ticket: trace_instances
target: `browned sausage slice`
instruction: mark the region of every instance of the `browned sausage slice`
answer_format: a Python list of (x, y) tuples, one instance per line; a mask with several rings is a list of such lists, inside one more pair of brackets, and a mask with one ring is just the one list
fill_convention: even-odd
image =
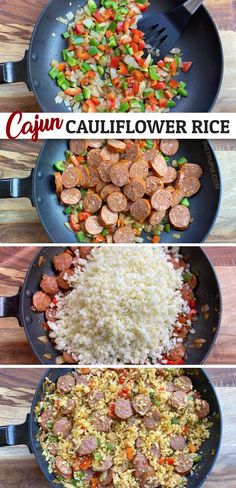
[(91, 390), (88, 394), (87, 399), (88, 403), (91, 408), (96, 406), (98, 402), (102, 400), (104, 397), (104, 395), (102, 391), (98, 390), (94, 389), (96, 390)]
[(93, 188), (94, 187), (99, 183), (100, 179), (98, 172), (96, 168), (91, 167), (87, 170), (89, 171), (89, 188)]
[(198, 179), (202, 177), (203, 173), (203, 171), (200, 165), (192, 163), (186, 163), (183, 165), (181, 165), (180, 172), (184, 174), (186, 176), (190, 176)]
[(68, 167), (62, 174), (62, 183), (65, 188), (73, 188), (80, 184), (81, 184), (82, 177), (81, 173), (80, 168), (76, 167)]
[(152, 168), (159, 177), (164, 177), (167, 171), (167, 164), (164, 157), (160, 154), (157, 154), (155, 158), (150, 163), (152, 167)]
[(98, 412), (95, 412), (92, 417), (95, 429), (100, 432), (105, 432), (103, 433), (109, 432), (112, 423), (112, 419), (106, 415)]
[(171, 193), (163, 189), (159, 189), (152, 195), (151, 200), (151, 204), (154, 209), (158, 211), (165, 211), (170, 207), (171, 203)]
[(50, 321), (55, 322), (56, 319), (55, 318), (57, 312), (56, 308), (48, 308), (45, 312), (45, 317), (47, 321)]
[(128, 199), (135, 201), (142, 198), (144, 195), (146, 191), (146, 184), (144, 180), (140, 177), (141, 178), (136, 177), (132, 177), (129, 181), (131, 182), (124, 186), (124, 192)]
[(58, 473), (62, 475), (65, 479), (69, 479), (72, 478), (73, 471), (71, 466), (69, 462), (64, 460), (59, 456), (56, 456), (55, 461), (55, 468)]
[(61, 202), (65, 205), (75, 205), (80, 202), (81, 197), (81, 193), (79, 189), (77, 188), (66, 188), (65, 190), (64, 188), (60, 196), (61, 200)]
[(62, 176), (60, 172), (55, 172), (54, 174), (56, 190), (56, 193), (59, 194), (61, 193), (63, 189), (62, 180)]
[(111, 458), (107, 458), (107, 459), (100, 462), (98, 466), (96, 461), (96, 466), (93, 466), (95, 471), (102, 472), (109, 470), (113, 465), (113, 459)]
[(148, 430), (154, 430), (158, 426), (160, 422), (162, 417), (160, 413), (156, 410), (150, 410), (143, 418), (143, 422), (145, 426)]
[(73, 262), (73, 257), (67, 252), (62, 252), (57, 255), (53, 256), (51, 260), (56, 270), (60, 272), (60, 271), (64, 271), (70, 268)]
[(146, 180), (146, 192), (148, 195), (152, 195), (155, 191), (159, 189), (163, 189), (164, 187), (163, 181), (159, 178), (155, 176), (148, 176)]
[(152, 162), (159, 153), (160, 152), (156, 149), (149, 149), (143, 153), (142, 157), (148, 162)]
[(103, 160), (100, 164), (98, 168), (98, 172), (101, 179), (103, 181), (106, 183), (108, 183), (111, 181), (110, 172), (111, 167), (112, 169), (113, 163), (113, 162), (107, 160)]
[[(177, 343), (176, 346), (169, 351), (168, 358), (174, 361), (178, 359), (183, 358), (185, 357), (186, 349), (183, 343)], [(178, 269), (177, 267), (176, 269)]]
[(170, 404), (173, 408), (178, 409), (186, 408), (188, 400), (185, 392), (181, 390), (174, 391), (170, 398), (169, 401)]
[(125, 159), (132, 161), (136, 161), (141, 155), (141, 151), (139, 146), (138, 143), (131, 142), (127, 144), (126, 147), (124, 154)]
[(49, 295), (55, 295), (59, 290), (59, 289), (56, 276), (55, 276), (44, 274), (42, 278), (40, 283), (40, 287), (43, 291), (45, 293)]
[(74, 376), (70, 375), (71, 374), (67, 374), (59, 377), (57, 381), (57, 390), (61, 393), (70, 393), (73, 388), (75, 385), (76, 384)]
[[(174, 189), (171, 193), (171, 206), (174, 207), (179, 204), (184, 197), (185, 196), (183, 191), (180, 189)], [(166, 191), (168, 188), (167, 186)]]
[(204, 400), (200, 399), (196, 401), (196, 410), (197, 414), (200, 419), (205, 417), (209, 414), (210, 410), (210, 407), (208, 402)]
[(142, 198), (132, 203), (130, 210), (131, 215), (139, 222), (143, 223), (150, 214), (151, 212), (151, 207), (150, 202), (146, 199)]
[(174, 384), (177, 388), (186, 392), (187, 393), (188, 393), (193, 389), (193, 385), (191, 379), (187, 376), (183, 375), (179, 377), (178, 377), (174, 380)]
[(179, 230), (185, 230), (188, 228), (191, 219), (189, 210), (186, 206), (182, 205), (177, 205), (171, 209), (169, 213), (169, 217), (171, 225), (176, 229)]
[(138, 453), (135, 457), (133, 461), (133, 465), (135, 470), (135, 478), (137, 479), (141, 479), (151, 470), (152, 470), (151, 466), (150, 466), (146, 457), (143, 453)]
[(32, 300), (34, 309), (38, 312), (45, 312), (50, 305), (51, 301), (51, 297), (42, 291), (37, 291), (39, 292), (34, 293)]
[(114, 184), (120, 187), (125, 185), (129, 183), (129, 172), (128, 165), (125, 163), (118, 163), (110, 167), (110, 178), (113, 184)]
[(152, 211), (149, 217), (149, 222), (152, 226), (160, 224), (164, 217), (165, 217), (166, 213), (166, 211), (164, 210), (160, 211)]
[(67, 398), (65, 404), (62, 404), (64, 405), (60, 407), (60, 410), (62, 414), (67, 416), (72, 414), (76, 407), (76, 403), (75, 399), (71, 398)]
[(112, 193), (115, 192), (120, 191), (120, 187), (111, 183), (112, 184), (105, 185), (101, 190), (100, 195), (102, 199), (102, 200), (107, 201), (107, 197)]
[(181, 435), (173, 435), (175, 436), (171, 436), (170, 441), (170, 447), (175, 451), (180, 451), (184, 449), (185, 447), (185, 440), (183, 436)]
[(97, 149), (98, 148), (99, 148), (106, 142), (105, 139), (92, 139), (90, 140), (91, 139), (87, 140), (87, 143), (88, 147)]
[(83, 209), (88, 212), (93, 213), (97, 212), (101, 207), (102, 205), (102, 200), (100, 196), (95, 193), (90, 192), (92, 193), (87, 192), (84, 198), (83, 203)]
[(123, 142), (119, 140), (114, 140), (110, 139), (112, 140), (107, 140), (107, 146), (111, 152), (119, 153), (123, 152), (126, 148), (126, 144)]
[(71, 287), (72, 286), (68, 283), (67, 278), (64, 277), (67, 276), (72, 276), (74, 273), (75, 272), (71, 269), (70, 269), (60, 272), (57, 278), (57, 281), (59, 288), (66, 291), (70, 289)]
[(90, 255), (93, 248), (89, 246), (82, 246), (78, 249), (80, 249), (80, 257), (83, 259), (88, 258), (86, 257)]
[(169, 184), (173, 183), (176, 179), (177, 175), (177, 173), (174, 167), (170, 166), (167, 166), (167, 169), (164, 177), (163, 178), (163, 183), (165, 184)]
[(64, 438), (68, 437), (71, 433), (72, 429), (72, 422), (65, 417), (60, 419), (59, 419), (54, 422), (52, 432), (53, 430), (54, 435), (59, 435), (63, 438)]
[(138, 159), (140, 160), (135, 161), (130, 168), (130, 177), (137, 177), (145, 179), (147, 178), (149, 170), (149, 166), (148, 162), (143, 159)]
[(190, 455), (185, 455), (181, 454), (180, 456), (179, 454), (177, 461), (175, 465), (175, 470), (178, 474), (183, 475), (187, 475), (191, 470), (193, 466), (193, 461)]
[(112, 164), (118, 163), (119, 159), (119, 153), (115, 153), (114, 151), (110, 151), (108, 147), (106, 145), (101, 151), (101, 157), (104, 161), (108, 161)]
[(107, 205), (104, 205), (101, 210), (100, 212), (99, 219), (103, 226), (112, 226), (116, 224), (118, 219), (118, 213), (116, 212), (112, 212)]
[(133, 416), (133, 411), (131, 401), (127, 399), (125, 399), (119, 398), (121, 399), (117, 399), (115, 403), (115, 416), (121, 420), (126, 420), (131, 417)]
[(115, 243), (130, 243), (134, 242), (135, 238), (135, 230), (128, 226), (124, 226), (117, 229), (114, 234), (113, 239)]
[(101, 233), (103, 229), (103, 228), (100, 224), (97, 216), (91, 216), (87, 218), (85, 222), (85, 229), (88, 234), (93, 235), (97, 235)]
[(49, 430), (48, 423), (49, 422), (51, 421), (52, 417), (52, 410), (50, 409), (46, 409), (41, 415), (39, 419), (39, 422), (43, 429), (45, 430)]
[(77, 140), (70, 140), (69, 146), (71, 152), (77, 155), (79, 155), (83, 153), (87, 150), (87, 140), (79, 139)]
[(94, 167), (92, 168), (98, 169), (99, 165), (101, 164), (103, 160), (101, 156), (101, 152), (100, 149), (93, 149), (89, 151), (87, 157), (87, 163), (89, 167)]
[(127, 199), (126, 197), (123, 193), (119, 192), (113, 192), (109, 194), (107, 198), (107, 203), (111, 211), (112, 210), (114, 212), (120, 212), (124, 211), (127, 207)]
[(144, 394), (138, 394), (132, 401), (132, 405), (135, 412), (142, 416), (144, 416), (150, 409), (152, 405), (152, 403), (149, 397), (150, 396), (148, 396)]
[(178, 140), (172, 139), (162, 139), (160, 143), (160, 149), (164, 155), (169, 156), (173, 156), (177, 152), (179, 148), (179, 144)]
[(77, 452), (79, 456), (84, 456), (89, 454), (96, 450), (97, 446), (97, 440), (95, 436), (85, 436), (82, 440), (78, 449)]
[(96, 191), (99, 195), (100, 193), (105, 186), (107, 186), (107, 184), (100, 179), (99, 180), (99, 181), (96, 186)]
[(201, 185), (198, 179), (193, 177), (185, 176), (183, 173), (179, 172), (178, 173), (175, 186), (176, 186), (176, 188), (181, 190), (184, 194), (184, 196), (189, 197), (195, 194), (199, 191)]

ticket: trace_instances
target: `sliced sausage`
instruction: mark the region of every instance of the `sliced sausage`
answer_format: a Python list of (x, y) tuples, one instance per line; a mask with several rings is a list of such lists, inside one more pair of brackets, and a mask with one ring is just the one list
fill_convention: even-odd
[(135, 238), (135, 230), (128, 226), (124, 226), (117, 229), (114, 234), (113, 239), (115, 243), (130, 243), (134, 242)]
[(83, 470), (83, 474), (84, 474), (83, 478), (83, 482), (86, 488), (92, 487), (91, 486), (91, 481), (94, 477), (94, 472), (93, 470), (89, 468), (90, 469)]
[(63, 438), (64, 438), (68, 437), (71, 433), (72, 429), (72, 422), (65, 417), (55, 421), (53, 425), (53, 429), (52, 430), (54, 435), (59, 435)]
[(66, 277), (65, 279), (65, 275), (70, 276), (71, 276), (75, 273), (74, 272), (72, 269), (70, 269), (60, 272), (57, 278), (57, 281), (59, 288), (66, 291), (70, 289), (71, 287), (71, 286), (68, 282)]
[(80, 184), (81, 184), (82, 177), (80, 168), (76, 167), (68, 167), (62, 174), (62, 183), (65, 188), (73, 188)]
[(103, 488), (104, 487), (110, 488), (110, 487), (114, 485), (112, 485), (113, 477), (113, 473), (112, 469), (108, 469), (107, 471), (103, 472), (102, 473), (99, 478), (99, 487)]
[(117, 153), (122, 153), (126, 148), (126, 144), (123, 142), (119, 140), (114, 140), (110, 139), (112, 140), (107, 140), (107, 146), (110, 151)]
[(117, 399), (115, 403), (115, 416), (121, 420), (126, 420), (131, 417), (133, 416), (133, 411), (131, 402), (127, 399), (125, 399), (119, 398), (121, 399)]
[(156, 488), (160, 486), (160, 479), (155, 476), (149, 474), (145, 474), (145, 475), (140, 482), (140, 488)]
[(84, 165), (80, 165), (80, 169), (82, 177), (81, 180), (81, 184), (80, 182), (81, 187), (85, 188), (89, 188), (90, 184), (90, 174), (89, 169), (88, 167)]
[(120, 187), (111, 183), (112, 184), (105, 185), (102, 189), (100, 193), (102, 200), (106, 202), (109, 195), (114, 192), (120, 191)]
[(175, 185), (177, 189), (179, 189), (183, 191), (185, 197), (190, 197), (197, 193), (199, 190), (201, 185), (200, 184), (199, 180), (196, 178), (187, 176), (180, 172), (178, 172), (178, 173)]
[(148, 162), (143, 159), (138, 159), (140, 160), (135, 161), (130, 168), (130, 176), (131, 178), (136, 177), (146, 179), (148, 175), (149, 170), (149, 166)]
[(57, 390), (61, 393), (65, 394), (70, 393), (73, 388), (75, 385), (76, 384), (74, 376), (71, 375), (71, 374), (67, 374), (59, 377), (57, 381)]
[(170, 166), (167, 166), (167, 169), (164, 177), (163, 178), (163, 183), (165, 184), (169, 184), (173, 183), (176, 179), (177, 175), (177, 173), (174, 167)]
[(51, 443), (47, 445), (47, 448), (48, 452), (54, 456), (56, 456), (57, 452), (57, 448), (55, 444), (53, 443)]
[(162, 139), (160, 143), (160, 149), (164, 155), (168, 156), (172, 156), (177, 153), (177, 152), (179, 148), (179, 141), (174, 139)]
[(77, 140), (70, 140), (69, 146), (71, 152), (77, 155), (80, 155), (84, 153), (87, 149), (88, 143), (87, 145), (87, 140), (79, 139)]
[(151, 206), (155, 209), (153, 210), (161, 211), (165, 211), (170, 207), (171, 203), (171, 194), (167, 191), (164, 189), (159, 189), (152, 195), (151, 200)]
[(160, 413), (156, 410), (150, 410), (143, 418), (143, 422), (145, 426), (148, 430), (154, 430), (158, 426), (160, 422), (162, 417)]
[(104, 395), (102, 391), (98, 390), (91, 390), (88, 395), (87, 398), (88, 403), (91, 408), (97, 405), (97, 403), (103, 399), (104, 397)]
[(188, 400), (185, 392), (181, 390), (178, 390), (173, 392), (169, 400), (170, 405), (174, 408), (177, 409), (181, 409), (186, 408)]
[(111, 458), (107, 458), (106, 460), (102, 460), (98, 465), (96, 461), (96, 465), (93, 466), (95, 471), (99, 472), (101, 472), (108, 471), (113, 465), (113, 459)]
[(39, 420), (40, 422), (40, 424), (44, 431), (45, 430), (49, 430), (48, 423), (49, 422), (51, 421), (52, 417), (52, 410), (50, 409), (46, 409), (41, 415)]
[(191, 379), (187, 376), (183, 375), (179, 377), (178, 377), (174, 380), (174, 384), (177, 388), (186, 392), (187, 393), (188, 393), (193, 389), (193, 385)]
[(52, 307), (48, 308), (45, 312), (45, 316), (47, 321), (51, 321), (55, 322), (55, 317), (57, 312), (56, 308), (50, 308)]
[(183, 165), (181, 165), (180, 172), (187, 176), (193, 177), (198, 179), (202, 177), (203, 173), (203, 171), (200, 165), (192, 163), (186, 163)]
[(99, 183), (100, 179), (98, 172), (96, 168), (91, 167), (88, 169), (89, 173), (89, 188), (93, 188), (94, 187)]
[(136, 479), (141, 479), (146, 475), (149, 473), (153, 472), (153, 469), (148, 462), (148, 461), (145, 455), (141, 453), (139, 453), (134, 457), (133, 464), (135, 470), (134, 474)]
[(101, 208), (102, 204), (102, 200), (100, 196), (98, 194), (94, 193), (87, 192), (84, 198), (83, 203), (83, 209), (88, 212), (93, 213), (95, 213)]
[(104, 161), (108, 161), (112, 164), (118, 163), (119, 159), (119, 153), (115, 153), (114, 151), (110, 151), (110, 150), (106, 145), (101, 151), (101, 157)]
[(182, 455), (179, 455), (176, 463), (174, 468), (176, 472), (180, 475), (186, 475), (191, 471), (193, 466), (193, 461), (189, 454), (183, 455), (185, 454), (180, 454)]
[(49, 295), (55, 295), (59, 290), (59, 289), (56, 276), (44, 274), (40, 282), (40, 287), (44, 293), (48, 294)]
[(146, 161), (151, 163), (159, 153), (160, 152), (156, 149), (148, 149), (148, 150), (144, 152), (142, 156)]
[(74, 411), (76, 407), (76, 401), (72, 398), (68, 398), (67, 397), (66, 402), (62, 407), (61, 405), (60, 410), (62, 414), (68, 416), (66, 415), (71, 415)]
[(200, 399), (196, 401), (196, 409), (198, 417), (201, 419), (205, 417), (209, 414), (210, 410), (210, 407), (208, 402), (204, 400)]
[(161, 451), (160, 447), (158, 443), (154, 444), (156, 445), (152, 445), (151, 450), (152, 455), (156, 457), (157, 458), (159, 458), (161, 455)]
[(77, 452), (79, 456), (84, 456), (89, 454), (96, 450), (97, 446), (97, 440), (95, 436), (92, 436), (88, 435), (90, 436), (85, 436), (82, 440), (78, 449)]
[(152, 168), (159, 177), (164, 177), (167, 171), (167, 164), (164, 157), (160, 154), (157, 154), (154, 159), (155, 160), (152, 160), (150, 164), (151, 164)]
[(149, 223), (154, 226), (160, 224), (164, 217), (165, 217), (166, 213), (166, 211), (164, 210), (160, 211), (155, 211), (151, 212), (150, 216), (149, 217)]
[(120, 187), (125, 185), (129, 183), (129, 172), (128, 165), (125, 163), (118, 163), (110, 167), (110, 178), (113, 184), (114, 184)]
[(131, 215), (139, 222), (143, 223), (151, 213), (151, 207), (150, 202), (146, 199), (142, 198), (132, 203), (130, 210)]
[[(171, 192), (171, 207), (174, 207), (179, 204), (184, 197), (185, 196), (183, 190), (179, 189), (173, 189), (175, 190)], [(167, 188), (166, 189), (167, 191)]]
[(159, 189), (163, 189), (164, 187), (163, 181), (157, 177), (155, 176), (148, 176), (146, 180), (146, 192), (148, 195), (152, 195), (153, 193)]
[(105, 139), (94, 139), (90, 140), (91, 139), (87, 140), (87, 144), (89, 148), (97, 148), (95, 149), (99, 148), (106, 142)]
[(41, 291), (37, 291), (39, 292), (34, 293), (32, 300), (33, 305), (34, 309), (38, 312), (44, 312), (49, 308), (51, 301), (51, 297), (45, 293)]
[(169, 219), (171, 224), (175, 229), (180, 230), (186, 230), (188, 227), (190, 223), (191, 218), (189, 210), (186, 206), (182, 205), (177, 205), (171, 209), (169, 213)]
[(80, 258), (84, 259), (91, 254), (91, 252), (93, 248), (88, 246), (83, 246), (79, 248), (80, 256)]
[(186, 349), (183, 343), (177, 343), (175, 347), (169, 351), (168, 357), (169, 359), (174, 361), (180, 359), (180, 358), (184, 358), (186, 351)]
[(180, 451), (184, 449), (185, 447), (185, 440), (183, 436), (181, 435), (173, 435), (175, 436), (171, 436), (170, 441), (170, 447), (175, 451)]
[(144, 195), (146, 191), (146, 184), (142, 177), (132, 177), (127, 185), (124, 186), (124, 192), (128, 199), (135, 201), (142, 198)]
[(56, 193), (59, 194), (62, 192), (63, 188), (62, 180), (62, 176), (60, 172), (55, 172), (54, 175), (56, 189)]
[(101, 179), (103, 181), (107, 183), (108, 183), (111, 181), (110, 172), (111, 167), (112, 169), (113, 163), (113, 162), (107, 160), (103, 160), (99, 166), (98, 168), (98, 172)]
[(138, 143), (131, 142), (127, 144), (126, 147), (124, 154), (124, 158), (131, 161), (136, 161), (141, 155), (141, 151), (139, 146)]
[(62, 475), (65, 479), (69, 479), (72, 478), (73, 471), (71, 466), (69, 462), (64, 460), (59, 456), (56, 456), (55, 461), (55, 468), (58, 473)]
[(101, 156), (101, 152), (100, 149), (93, 149), (89, 151), (87, 157), (87, 163), (89, 167), (94, 167), (92, 168), (98, 169), (99, 165), (101, 164), (103, 160)]
[(152, 405), (152, 403), (149, 397), (150, 396), (148, 396), (144, 394), (138, 394), (132, 401), (132, 405), (135, 412), (142, 416), (143, 416), (151, 409)]
[(91, 216), (87, 218), (85, 222), (85, 229), (88, 234), (93, 235), (97, 235), (101, 233), (103, 229), (103, 228), (100, 224), (97, 216)]
[(75, 377), (76, 385), (83, 385), (87, 386), (89, 384), (89, 380), (87, 376), (87, 375), (80, 374), (76, 372), (75, 373)]
[(99, 181), (96, 186), (96, 192), (99, 194), (106, 185), (105, 181), (104, 183), (100, 178)]
[(63, 190), (60, 196), (61, 200), (61, 202), (65, 205), (74, 205), (78, 204), (81, 199), (81, 193), (79, 189), (77, 188), (69, 188), (67, 189), (63, 189)]
[(64, 252), (61, 253), (52, 257), (52, 259), (51, 259), (55, 269), (60, 272), (61, 271), (65, 271), (71, 267), (73, 260), (73, 258), (70, 253)]
[(127, 207), (127, 199), (125, 195), (123, 193), (119, 192), (112, 192), (107, 198), (107, 203), (111, 211), (116, 212), (120, 212), (124, 211)]
[(118, 219), (118, 213), (114, 212), (111, 211), (107, 205), (104, 205), (101, 210), (100, 212), (99, 219), (103, 226), (112, 226), (116, 224)]
[(95, 429), (99, 432), (103, 432), (105, 433), (109, 432), (112, 423), (112, 419), (108, 416), (107, 415), (96, 412), (92, 417)]

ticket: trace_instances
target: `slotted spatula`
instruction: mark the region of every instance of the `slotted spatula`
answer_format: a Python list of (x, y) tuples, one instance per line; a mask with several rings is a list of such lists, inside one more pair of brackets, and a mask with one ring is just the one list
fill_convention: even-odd
[(181, 5), (164, 13), (159, 13), (158, 15), (141, 18), (138, 23), (138, 28), (144, 32), (145, 32), (145, 40), (147, 44), (160, 50), (160, 57), (162, 58), (169, 53), (172, 48), (176, 47), (177, 43), (190, 19), (203, 2), (203, 0), (187, 0)]

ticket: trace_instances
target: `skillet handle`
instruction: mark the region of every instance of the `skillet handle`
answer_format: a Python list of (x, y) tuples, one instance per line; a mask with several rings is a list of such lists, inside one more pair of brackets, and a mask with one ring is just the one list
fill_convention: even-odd
[(21, 288), (19, 288), (18, 292), (16, 295), (7, 297), (0, 297), (0, 318), (7, 317), (14, 317), (18, 319), (18, 320), (20, 324), (20, 317), (19, 308), (20, 302)]
[(19, 61), (11, 62), (0, 63), (0, 84), (20, 82), (25, 82), (29, 90), (32, 90), (28, 77), (28, 51), (25, 51), (25, 54), (23, 59)]
[(0, 198), (18, 198), (25, 197), (30, 199), (33, 207), (35, 206), (33, 194), (33, 179), (34, 169), (32, 169), (30, 175), (24, 178), (6, 178), (0, 180)]
[(27, 446), (32, 454), (32, 449), (29, 437), (29, 426), (30, 416), (28, 413), (26, 419), (23, 424), (14, 425), (0, 426), (0, 447), (9, 446), (23, 445), (27, 445)]

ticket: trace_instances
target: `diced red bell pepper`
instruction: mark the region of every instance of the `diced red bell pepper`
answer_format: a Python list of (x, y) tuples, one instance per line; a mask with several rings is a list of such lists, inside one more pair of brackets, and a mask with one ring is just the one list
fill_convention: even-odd
[(119, 66), (119, 65), (121, 58), (120, 56), (116, 57), (112, 57), (110, 63), (110, 67), (112, 68), (116, 68), (116, 70)]
[(165, 82), (163, 82), (157, 81), (155, 85), (155, 89), (160, 90), (166, 89), (165, 88)]
[(161, 60), (157, 62), (158, 67), (163, 68), (165, 65), (164, 61), (162, 60)]
[(137, 81), (136, 80), (133, 84), (133, 92), (136, 96), (138, 94), (139, 90), (139, 82)]
[(80, 212), (79, 215), (79, 220), (81, 221), (85, 221), (88, 217), (92, 215), (92, 213), (88, 212)]
[(108, 92), (107, 99), (108, 103), (111, 110), (113, 110), (115, 108), (116, 104), (116, 99), (114, 94), (110, 92), (109, 94)]
[(79, 232), (81, 228), (79, 221), (78, 214), (70, 214), (69, 218), (69, 222), (71, 229), (75, 232)]
[(196, 304), (196, 300), (194, 297), (193, 299), (189, 299), (188, 303), (190, 307), (191, 308), (195, 308)]
[(93, 16), (99, 24), (100, 23), (106, 22), (107, 19), (105, 15), (104, 15), (98, 10), (96, 10), (93, 14)]
[(177, 89), (179, 85), (179, 84), (176, 80), (172, 79), (169, 81), (169, 86), (174, 89)]
[(187, 72), (189, 70), (193, 63), (192, 61), (188, 62), (183, 62), (183, 64), (182, 68), (181, 68), (183, 72)]
[(76, 34), (77, 34), (79, 35), (84, 33), (84, 29), (83, 25), (79, 24), (76, 24), (75, 29)]
[(136, 5), (140, 10), (142, 12), (146, 11), (148, 7), (148, 5), (146, 4), (143, 5), (143, 4), (136, 3)]
[(167, 99), (165, 98), (160, 98), (158, 104), (159, 108), (166, 108), (167, 106)]
[(128, 387), (125, 387), (121, 389), (118, 395), (118, 396), (122, 398), (129, 398), (130, 396), (130, 391)]
[(117, 32), (119, 33), (124, 31), (124, 22), (119, 22), (117, 23), (116, 32)]
[(131, 30), (132, 34), (136, 35), (141, 38), (143, 38), (144, 34), (145, 33), (137, 29), (132, 28)]

